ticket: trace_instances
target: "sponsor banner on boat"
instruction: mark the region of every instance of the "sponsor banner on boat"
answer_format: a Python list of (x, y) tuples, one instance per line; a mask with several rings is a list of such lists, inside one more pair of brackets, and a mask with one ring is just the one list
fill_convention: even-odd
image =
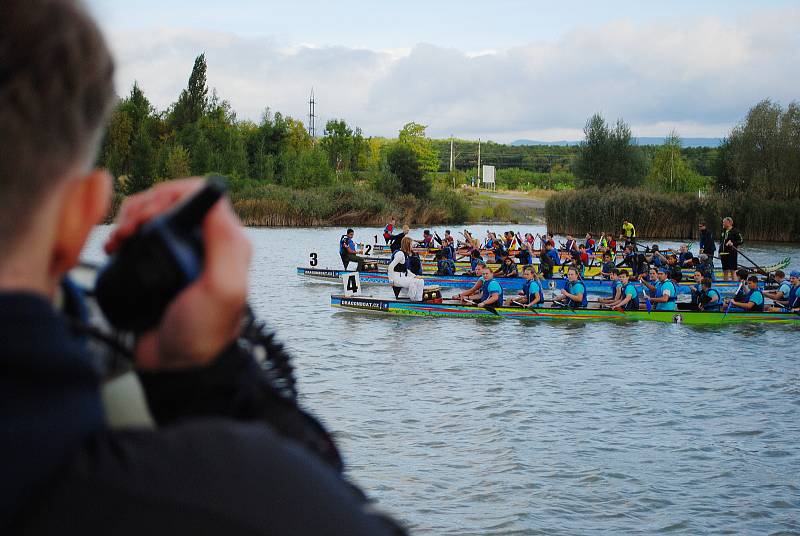
[(389, 305), (386, 301), (365, 299), (354, 299), (342, 298), (339, 303), (345, 307), (349, 307), (373, 310), (379, 310), (384, 311), (389, 309)]
[(343, 272), (339, 270), (329, 269), (303, 268), (303, 275), (313, 276), (334, 278), (338, 278)]

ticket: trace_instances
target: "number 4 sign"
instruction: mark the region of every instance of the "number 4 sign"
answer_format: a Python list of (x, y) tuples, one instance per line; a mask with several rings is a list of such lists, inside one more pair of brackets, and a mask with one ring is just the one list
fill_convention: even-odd
[(358, 272), (347, 272), (341, 275), (343, 283), (344, 291), (345, 295), (349, 295), (356, 294), (360, 291), (360, 277)]

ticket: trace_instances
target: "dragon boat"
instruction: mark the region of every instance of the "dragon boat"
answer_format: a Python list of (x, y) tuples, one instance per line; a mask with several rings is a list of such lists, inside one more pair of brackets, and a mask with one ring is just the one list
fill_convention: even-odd
[(615, 321), (651, 321), (667, 323), (679, 323), (695, 325), (718, 325), (748, 323), (778, 323), (800, 325), (800, 315), (795, 313), (749, 312), (706, 312), (686, 310), (668, 311), (623, 311), (600, 308), (594, 303), (591, 308), (580, 309), (558, 308), (547, 308), (531, 309), (519, 307), (510, 307), (484, 308), (471, 305), (466, 305), (454, 300), (444, 300), (440, 303), (413, 302), (401, 299), (386, 299), (357, 295), (350, 296), (340, 295), (331, 295), (331, 306), (341, 310), (373, 313), (379, 315), (397, 315), (465, 318), (502, 318), (537, 321), (566, 320), (594, 321), (598, 320)]
[[(778, 262), (770, 265), (758, 267), (758, 272), (763, 272), (768, 273), (783, 269), (789, 266), (791, 259), (787, 257)], [(583, 277), (587, 278), (599, 276), (601, 271), (601, 266), (598, 265), (585, 267)], [(389, 264), (390, 259), (386, 257), (370, 256), (364, 258), (366, 262), (374, 263), (380, 266)], [(423, 268), (423, 273), (436, 271), (438, 264), (434, 261), (429, 261), (423, 259), (421, 263)], [(457, 271), (464, 271), (470, 269), (470, 263), (465, 261), (455, 261)], [(554, 266), (554, 273), (560, 273), (565, 274), (570, 266), (567, 265)], [(685, 278), (691, 278), (694, 271), (693, 269), (683, 269), (682, 272)], [(723, 274), (721, 270), (715, 270), (715, 279), (723, 279)], [(487, 263), (488, 268), (495, 270), (501, 265), (493, 263)], [(756, 274), (755, 268), (751, 269)]]
[[(465, 275), (441, 276), (423, 273), (422, 277), (427, 285), (433, 285), (448, 288), (458, 288), (467, 289), (472, 287), (477, 280), (477, 276)], [(297, 267), (297, 274), (302, 277), (314, 280), (335, 283), (340, 283), (343, 275), (353, 273), (353, 271), (304, 267)], [(586, 278), (582, 281), (590, 294), (611, 296), (611, 280)], [(358, 276), (362, 284), (371, 285), (390, 285), (387, 272), (361, 271)], [(523, 277), (506, 278), (497, 276), (493, 279), (498, 282), (504, 290), (520, 290), (525, 281)], [(722, 295), (730, 295), (736, 293), (739, 283), (718, 281), (712, 286)], [(544, 290), (560, 290), (564, 288), (566, 281), (565, 277), (555, 277), (551, 279), (542, 279)], [(677, 289), (680, 294), (687, 294), (691, 292), (689, 285), (680, 284)], [(641, 284), (635, 283), (637, 290), (641, 290)], [(763, 282), (759, 285), (764, 288)]]

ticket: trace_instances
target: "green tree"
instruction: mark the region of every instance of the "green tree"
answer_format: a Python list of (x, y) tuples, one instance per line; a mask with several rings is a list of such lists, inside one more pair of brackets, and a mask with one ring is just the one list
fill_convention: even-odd
[(600, 114), (595, 114), (587, 122), (584, 129), (585, 139), (580, 145), (575, 164), (575, 173), (585, 186), (605, 187), (611, 185), (635, 186), (641, 184), (647, 172), (646, 165), (641, 153), (633, 143), (630, 128), (619, 118), (612, 129)]
[(750, 109), (744, 122), (733, 129), (720, 151), (716, 169), (718, 186), (722, 189), (747, 191), (771, 198), (800, 198), (800, 155), (800, 106), (795, 102), (790, 103), (785, 110), (778, 104), (767, 99), (760, 102)]
[(155, 182), (155, 154), (151, 140), (147, 122), (143, 122), (134, 138), (132, 146), (132, 166), (125, 185), (125, 193), (130, 195), (148, 188)]
[(101, 154), (100, 165), (107, 168), (115, 178), (129, 173), (131, 157), (131, 147), (133, 135), (133, 124), (130, 115), (118, 107), (110, 116), (108, 128), (105, 137)]
[(399, 133), (398, 140), (400, 144), (408, 146), (416, 155), (423, 172), (435, 172), (439, 170), (439, 154), (429, 139), (425, 135), (426, 125), (422, 125), (414, 122), (411, 122), (404, 125)]
[(331, 165), (338, 174), (349, 171), (351, 167), (354, 144), (354, 133), (344, 120), (333, 119), (327, 122), (325, 128), (320, 144), (327, 154)]
[(694, 191), (702, 179), (688, 164), (682, 153), (680, 137), (673, 131), (666, 139), (664, 144), (657, 148), (655, 154), (651, 168), (646, 180), (648, 184), (663, 192), (681, 192)]
[(190, 158), (188, 151), (182, 146), (179, 144), (172, 147), (168, 152), (165, 164), (165, 172), (166, 178), (171, 179), (185, 177), (191, 175)]
[(407, 193), (419, 198), (427, 198), (430, 192), (431, 186), (429, 182), (425, 180), (423, 171), (421, 167), (416, 153), (407, 145), (399, 143), (393, 146), (388, 152), (387, 157), (387, 165), (390, 172), (399, 180), (402, 193)]
[(207, 66), (204, 54), (200, 54), (195, 60), (193, 68), (187, 86), (181, 93), (171, 112), (171, 122), (177, 130), (188, 124), (197, 122), (205, 114), (208, 109), (209, 102), (208, 97), (207, 76)]

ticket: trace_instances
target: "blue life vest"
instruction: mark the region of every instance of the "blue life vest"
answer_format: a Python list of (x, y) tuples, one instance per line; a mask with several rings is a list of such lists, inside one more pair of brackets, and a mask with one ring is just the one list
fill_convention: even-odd
[(800, 307), (800, 292), (798, 292), (800, 286), (792, 286), (788, 296), (787, 308), (790, 309), (797, 307)]
[(452, 245), (448, 245), (443, 248), (444, 253), (445, 251), (446, 259), (451, 260), (455, 260), (455, 253), (454, 248)]
[(422, 266), (420, 257), (416, 254), (412, 254), (406, 261), (406, 265), (408, 270), (416, 275), (422, 275)]
[(791, 286), (788, 282), (784, 280), (780, 285), (778, 289), (778, 291), (782, 292), (782, 299), (787, 299), (789, 294), (791, 291)]
[[(340, 249), (339, 251), (340, 255), (346, 255), (348, 252), (346, 248), (346, 246), (350, 245), (351, 241), (347, 235), (347, 234), (341, 236), (340, 241)], [(354, 246), (353, 249), (355, 249)]]
[(471, 258), (470, 263), (472, 272), (473, 271), (474, 272), (476, 268), (478, 262), (482, 262), (484, 258), (480, 257), (477, 257), (479, 258)]
[(666, 302), (660, 302), (656, 304), (655, 310), (662, 311), (673, 311), (677, 309), (676, 301), (677, 299), (677, 290), (675, 284), (669, 279), (657, 285), (656, 284), (657, 294), (655, 297), (662, 297), (665, 289), (670, 291), (668, 301)]
[(629, 281), (622, 289), (622, 296), (623, 298), (627, 295), (631, 296), (631, 298), (625, 305), (625, 310), (639, 310), (639, 303), (638, 292), (633, 282)]
[(557, 251), (553, 248), (548, 251), (547, 254), (552, 259), (555, 266), (561, 265), (560, 264), (560, 257)]
[(568, 281), (565, 285), (565, 290), (572, 294), (582, 294), (582, 299), (580, 302), (570, 299), (570, 308), (583, 308), (587, 307), (588, 303), (588, 299), (586, 289), (584, 284), (580, 281)]
[(752, 289), (749, 293), (747, 297), (747, 302), (751, 302), (755, 305), (749, 309), (749, 312), (763, 312), (764, 308), (764, 298), (761, 290), (757, 289)]
[(716, 289), (711, 288), (706, 292), (701, 291), (702, 295), (712, 298), (712, 292), (716, 297), (716, 302), (712, 303), (708, 303), (703, 306), (703, 310), (713, 312), (720, 311), (722, 305), (722, 301), (721, 297), (719, 293)]
[(524, 283), (522, 288), (523, 294), (528, 300), (528, 304), (532, 303), (534, 296), (538, 295), (539, 301), (535, 305), (535, 307), (539, 307), (543, 304), (544, 300), (544, 295), (541, 287), (538, 282), (532, 279)]
[(497, 281), (493, 279), (487, 283), (484, 278), (484, 282), (482, 286), (483, 291), (481, 301), (485, 302), (494, 292), (499, 294), (498, 300), (492, 304), (495, 307), (499, 307), (503, 305), (504, 295), (502, 287)]
[(619, 288), (621, 284), (619, 280), (613, 280), (611, 286), (611, 294), (612, 298), (615, 298), (617, 289)]
[(450, 276), (454, 275), (455, 271), (455, 264), (453, 260), (447, 259), (440, 259), (437, 264), (437, 275), (444, 276)]

